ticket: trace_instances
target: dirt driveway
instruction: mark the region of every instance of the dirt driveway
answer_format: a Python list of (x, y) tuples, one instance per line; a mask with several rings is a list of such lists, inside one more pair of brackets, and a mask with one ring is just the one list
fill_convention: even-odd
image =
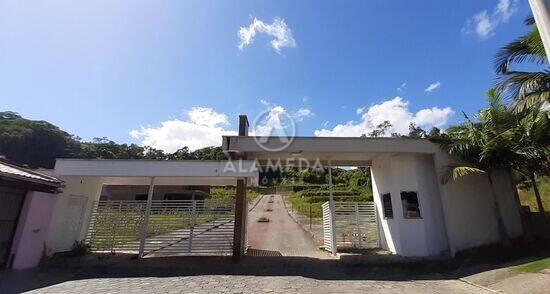
[[(329, 254), (319, 249), (312, 240), (311, 236), (298, 225), (289, 215), (286, 209), (283, 199), (281, 195), (261, 195), (258, 204), (249, 212), (248, 219), (248, 231), (249, 255), (298, 256), (321, 258), (330, 258)], [(257, 222), (262, 217), (269, 218), (269, 222)]]

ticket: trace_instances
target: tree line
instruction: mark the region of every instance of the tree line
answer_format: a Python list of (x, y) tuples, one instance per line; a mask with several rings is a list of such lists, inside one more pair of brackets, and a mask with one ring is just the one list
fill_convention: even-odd
[(208, 147), (192, 151), (187, 147), (183, 147), (172, 153), (146, 146), (140, 146), (136, 144), (119, 144), (107, 138), (95, 138), (91, 141), (87, 142), (62, 130), (58, 127), (46, 121), (40, 121), (25, 119), (13, 111), (0, 112), (0, 156), (10, 162), (32, 168), (53, 168), (56, 158), (110, 159), (139, 159), (162, 160), (221, 160), (227, 158), (220, 147)]

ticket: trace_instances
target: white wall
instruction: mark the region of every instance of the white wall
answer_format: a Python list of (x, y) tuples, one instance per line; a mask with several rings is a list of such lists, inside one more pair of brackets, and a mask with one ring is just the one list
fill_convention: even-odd
[(48, 229), (52, 214), (55, 198), (54, 194), (34, 191), (29, 191), (26, 195), (17, 227), (10, 255), (14, 256), (12, 269), (25, 269), (37, 266), (45, 253), (46, 241), (48, 234)]
[[(434, 169), (432, 156), (420, 154), (397, 154), (379, 156), (373, 160), (372, 171), (374, 200), (380, 213), (379, 220), (383, 231), (381, 244), (386, 248), (394, 253), (404, 256), (422, 256), (437, 255), (447, 250), (448, 247), (438, 190)], [(421, 217), (417, 219), (404, 219), (400, 195), (401, 191), (415, 191), (418, 195)], [(380, 195), (390, 192), (391, 194), (394, 219), (387, 219), (383, 217), (383, 209)]]
[[(508, 234), (510, 238), (522, 236), (523, 230), (519, 210), (519, 205), (513, 184), (509, 173), (505, 171), (497, 171), (492, 173), (493, 183), (493, 190), (485, 174), (467, 176), (445, 184), (440, 182), (440, 188), (446, 220), (448, 234), (452, 254), (467, 249), (497, 242), (499, 241), (498, 225), (494, 203), (493, 192), (497, 197), (498, 205)], [(440, 180), (451, 163), (445, 160), (446, 164), (440, 164), (438, 175)]]
[(48, 254), (67, 251), (71, 250), (74, 241), (79, 241), (85, 239), (89, 220), (94, 201), (98, 200), (101, 193), (102, 185), (102, 179), (98, 177), (87, 177), (65, 176), (60, 178), (66, 183), (62, 193), (58, 194), (54, 208), (47, 241), (48, 250)]
[[(380, 155), (373, 159), (372, 168), (372, 176), (374, 200), (377, 206), (381, 228), (381, 243), (382, 247), (402, 256), (418, 256), (435, 255), (449, 251), (452, 255), (459, 251), (499, 241), (498, 226), (492, 192), (497, 196), (499, 208), (508, 234), (510, 238), (521, 236), (523, 232), (518, 202), (514, 186), (509, 173), (505, 171), (492, 172), (493, 190), (486, 175), (467, 176), (455, 181), (444, 183), (441, 180), (450, 167), (457, 164), (451, 160), (447, 154), (442, 151), (433, 155), (409, 154)], [(417, 191), (422, 219), (404, 219), (400, 191)], [(394, 219), (384, 219), (381, 194), (391, 192)]]

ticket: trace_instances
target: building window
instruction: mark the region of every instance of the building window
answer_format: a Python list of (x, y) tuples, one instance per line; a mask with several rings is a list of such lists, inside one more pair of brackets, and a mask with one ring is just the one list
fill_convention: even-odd
[(383, 210), (383, 214), (385, 218), (393, 218), (393, 211), (392, 207), (391, 194), (389, 193), (387, 193), (382, 195)]
[(417, 192), (409, 191), (402, 191), (401, 193), (401, 197), (403, 209), (403, 214), (404, 218), (421, 218), (418, 199)]

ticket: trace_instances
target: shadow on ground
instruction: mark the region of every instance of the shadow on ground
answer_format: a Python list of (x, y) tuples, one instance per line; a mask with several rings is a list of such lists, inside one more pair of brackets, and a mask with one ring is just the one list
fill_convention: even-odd
[(418, 262), (390, 263), (369, 264), (368, 259), (365, 263), (350, 262), (349, 257), (343, 256), (339, 260), (281, 256), (275, 252), (256, 252), (258, 256), (245, 256), (239, 264), (232, 263), (231, 257), (164, 257), (137, 259), (131, 255), (98, 255), (92, 254), (82, 257), (59, 256), (48, 260), (40, 266), (32, 270), (14, 271), (0, 271), (0, 293), (12, 293), (32, 290), (73, 280), (101, 278), (150, 277), (167, 277), (213, 275), (278, 276), (299, 276), (321, 280), (375, 280), (398, 281), (454, 279), (484, 271), (512, 265), (516, 263), (525, 262), (525, 258), (537, 259), (549, 256), (547, 243), (537, 243), (528, 247), (492, 247), (464, 253), (452, 259)]

